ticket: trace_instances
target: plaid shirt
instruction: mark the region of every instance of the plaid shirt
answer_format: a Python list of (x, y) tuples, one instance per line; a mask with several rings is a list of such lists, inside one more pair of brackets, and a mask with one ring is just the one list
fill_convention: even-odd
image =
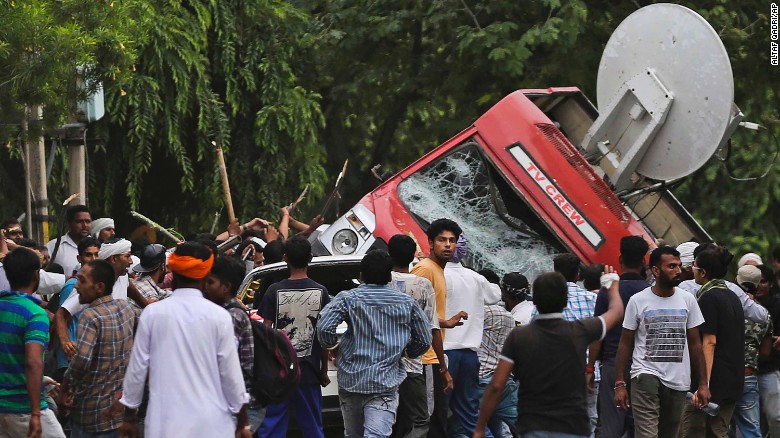
[(74, 404), (72, 408), (72, 419), (88, 432), (104, 432), (116, 429), (121, 425), (122, 416), (109, 417), (108, 413), (117, 393), (121, 390), (125, 372), (133, 345), (133, 333), (136, 320), (136, 313), (127, 300), (116, 300), (109, 295), (95, 300), (82, 312), (78, 323), (76, 341), (77, 350), (65, 374), (65, 379), (73, 390)]
[(234, 298), (224, 306), (231, 315), (237, 344), (239, 359), (241, 366), (247, 392), (251, 392), (251, 384), (253, 376), (254, 348), (254, 344), (253, 333), (250, 319), (246, 311), (236, 298)]
[(497, 367), (500, 354), (507, 336), (516, 325), (512, 314), (503, 307), (503, 303), (492, 305), (485, 305), (484, 327), (481, 344), (478, 353), (480, 364), (479, 375), (480, 379), (490, 377), (495, 371)]
[(160, 288), (148, 274), (144, 274), (136, 278), (131, 280), (139, 292), (147, 299), (153, 299), (157, 301), (161, 300), (169, 296), (172, 292)]

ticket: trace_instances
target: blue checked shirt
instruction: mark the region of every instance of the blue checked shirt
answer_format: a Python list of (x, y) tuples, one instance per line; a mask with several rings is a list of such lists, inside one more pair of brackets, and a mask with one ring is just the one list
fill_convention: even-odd
[[(568, 301), (567, 306), (563, 311), (563, 316), (566, 321), (574, 321), (595, 316), (594, 315), (597, 294), (589, 291), (572, 282), (567, 282), (568, 290)], [(600, 371), (598, 365), (595, 370), (594, 379), (600, 381)], [(538, 311), (535, 306), (532, 312), (532, 317), (538, 316)]]
[[(407, 375), (400, 358), (405, 354), (409, 357), (417, 357), (426, 352), (432, 342), (430, 321), (414, 300), (407, 295), (386, 285), (362, 285), (357, 288), (339, 293), (321, 312), (317, 326), (317, 334), (322, 346), (329, 349), (339, 344), (337, 359), (339, 388), (353, 393), (376, 394), (397, 388)], [(336, 328), (343, 320), (349, 325), (339, 343)]]

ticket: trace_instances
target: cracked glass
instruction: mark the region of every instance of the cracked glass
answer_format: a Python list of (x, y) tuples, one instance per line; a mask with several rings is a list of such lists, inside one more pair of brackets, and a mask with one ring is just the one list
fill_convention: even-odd
[(463, 263), (476, 270), (488, 268), (501, 275), (508, 272), (520, 272), (532, 281), (541, 273), (553, 271), (553, 257), (557, 254), (564, 252), (562, 246), (537, 216), (482, 155), (476, 142), (470, 139), (453, 152), (439, 159), (407, 178), (398, 185), (399, 197), (424, 228), (437, 218), (450, 218), (459, 224), (468, 240), (468, 256)]

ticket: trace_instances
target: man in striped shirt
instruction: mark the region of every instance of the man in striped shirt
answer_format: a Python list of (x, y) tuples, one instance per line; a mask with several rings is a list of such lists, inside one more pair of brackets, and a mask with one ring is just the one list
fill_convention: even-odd
[[(414, 358), (423, 354), (431, 344), (431, 323), (423, 311), (411, 297), (388, 285), (391, 280), (392, 262), (386, 251), (375, 250), (368, 253), (361, 262), (361, 278), (364, 284), (352, 290), (341, 292), (321, 311), (316, 330), (322, 347), (331, 349), (339, 345), (337, 357), (339, 394), (346, 438), (368, 436), (387, 437), (391, 435), (399, 400), (398, 387), (407, 375), (401, 360), (402, 356)], [(336, 332), (337, 327), (343, 320), (347, 322), (348, 328), (339, 342)]]
[(11, 290), (0, 292), (0, 362), (0, 423), (0, 437), (12, 437), (25, 436), (29, 437), (64, 438), (65, 436), (55, 416), (47, 406), (43, 385), (43, 357), (49, 341), (49, 321), (45, 311), (40, 305), (40, 301), (32, 295), (38, 287), (40, 263), (37, 255), (27, 248), (18, 248), (8, 254), (3, 262)]

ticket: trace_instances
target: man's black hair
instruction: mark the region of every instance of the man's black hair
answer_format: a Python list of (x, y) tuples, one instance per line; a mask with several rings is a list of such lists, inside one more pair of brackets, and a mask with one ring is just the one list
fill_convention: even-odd
[[(210, 248), (202, 243), (195, 241), (186, 241), (176, 247), (174, 253), (179, 256), (190, 256), (204, 261), (209, 259), (214, 254)], [(193, 279), (173, 272), (174, 277), (178, 277), (181, 281), (191, 283), (197, 282), (200, 280)]]
[(87, 236), (80, 240), (77, 246), (78, 254), (81, 255), (85, 252), (87, 248), (95, 246), (99, 249), (101, 245), (99, 241), (95, 237)]
[(46, 271), (48, 272), (60, 274), (65, 274), (64, 269), (60, 264), (49, 261), (49, 262), (46, 266)]
[(249, 245), (253, 246), (256, 253), (263, 253), (264, 249), (261, 245), (250, 238), (242, 241), (236, 248), (234, 254), (239, 258), (241, 258), (243, 252)]
[(66, 220), (68, 224), (74, 221), (77, 214), (84, 212), (89, 213), (91, 219), (91, 213), (88, 207), (84, 205), (72, 205), (67, 208), (66, 213)]
[(284, 242), (280, 240), (274, 240), (267, 243), (263, 251), (264, 257), (264, 264), (270, 264), (280, 262), (283, 260), (284, 250)]
[(554, 271), (563, 275), (567, 282), (576, 282), (580, 268), (580, 260), (574, 253), (565, 253), (555, 256), (553, 261), (554, 267)]
[(9, 218), (0, 222), (0, 229), (7, 229), (12, 225), (17, 225), (22, 226), (16, 218)]
[(582, 277), (583, 285), (585, 289), (590, 291), (601, 289), (600, 278), (604, 270), (604, 265), (599, 263), (595, 263), (587, 267), (582, 270)]
[(91, 279), (93, 283), (103, 283), (105, 287), (103, 296), (111, 295), (116, 278), (115, 272), (112, 266), (105, 260), (97, 259), (92, 261), (91, 261), (85, 265), (91, 267)]
[(393, 264), (389, 254), (383, 250), (372, 250), (367, 253), (360, 262), (362, 279), (366, 284), (379, 285), (385, 285), (390, 281)]
[(218, 246), (213, 238), (209, 239), (209, 236), (213, 237), (213, 234), (204, 233), (196, 234), (196, 238), (191, 241), (199, 243), (210, 249), (215, 256), (219, 256)]
[(236, 296), (239, 288), (245, 276), (245, 265), (233, 257), (220, 257), (215, 260), (210, 272), (214, 276), (224, 283), (230, 283), (230, 293), (232, 297)]
[(711, 243), (704, 243), (700, 244), (694, 249), (693, 254), (694, 259), (700, 254), (706, 250), (712, 250), (719, 247), (714, 243), (709, 242)]
[(649, 258), (649, 263), (651, 267), (660, 267), (661, 260), (663, 255), (671, 255), (676, 257), (680, 257), (680, 253), (674, 247), (668, 246), (659, 246), (652, 251)]
[(34, 281), (36, 272), (40, 270), (41, 267), (38, 255), (31, 250), (26, 248), (17, 248), (7, 254), (3, 262), (3, 266), (11, 289), (16, 290), (28, 286)]
[(649, 246), (643, 237), (639, 236), (624, 236), (620, 241), (620, 254), (622, 263), (626, 268), (635, 269), (641, 268), (644, 264), (645, 256), (648, 252)]
[(776, 261), (780, 262), (780, 243), (774, 245), (772, 249), (771, 254), (773, 260)]
[(429, 241), (433, 241), (438, 235), (444, 231), (448, 231), (452, 232), (455, 236), (457, 238), (462, 234), (462, 230), (458, 224), (454, 221), (450, 219), (445, 218), (441, 218), (434, 221), (429, 225), (426, 231), (426, 234), (429, 240)]
[(413, 261), (416, 249), (416, 244), (410, 236), (399, 234), (392, 236), (387, 244), (388, 252), (394, 266), (399, 267), (407, 267)]
[(294, 236), (284, 241), (284, 255), (285, 253), (287, 263), (294, 268), (306, 268), (308, 265), (312, 257), (311, 246), (307, 239), (299, 236)]
[(533, 302), (536, 306), (540, 314), (562, 312), (567, 305), (568, 301), (568, 288), (566, 278), (559, 272), (543, 273), (537, 277), (533, 284)]
[(140, 258), (144, 250), (147, 246), (151, 245), (151, 241), (147, 238), (142, 236), (131, 240), (131, 254), (135, 256)]
[(478, 271), (476, 272), (478, 273), (484, 277), (491, 283), (496, 284), (500, 284), (500, 278), (493, 270), (486, 268)]
[(729, 263), (733, 260), (733, 255), (725, 248), (716, 246), (699, 253), (695, 258), (697, 267), (705, 271), (706, 277), (710, 279), (721, 279), (726, 275)]
[(771, 286), (774, 282), (775, 278), (775, 274), (773, 270), (770, 266), (762, 264), (761, 265), (757, 265), (757, 267), (761, 272), (762, 278), (765, 279)]

